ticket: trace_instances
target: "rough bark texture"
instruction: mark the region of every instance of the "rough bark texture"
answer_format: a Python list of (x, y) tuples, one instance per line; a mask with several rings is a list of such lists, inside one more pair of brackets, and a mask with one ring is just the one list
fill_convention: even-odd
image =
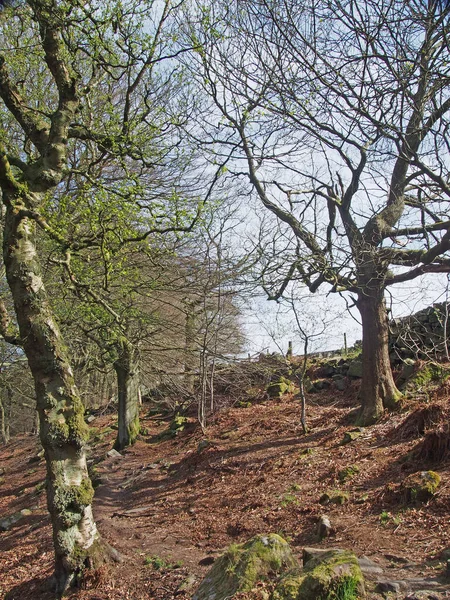
[(118, 432), (114, 448), (118, 450), (121, 450), (135, 442), (140, 429), (139, 420), (140, 392), (139, 394), (139, 373), (137, 352), (129, 342), (123, 341), (120, 345), (120, 355), (118, 360), (114, 364), (114, 368), (117, 376), (118, 394)]
[(12, 294), (23, 346), (34, 378), (40, 424), (40, 437), (45, 453), (47, 469), (47, 501), (52, 523), (55, 552), (55, 575), (57, 592), (60, 596), (79, 576), (92, 553), (98, 551), (99, 537), (93, 517), (91, 505), (94, 493), (87, 470), (85, 448), (87, 433), (87, 427), (84, 421), (84, 409), (74, 383), (73, 374), (67, 359), (67, 352), (50, 308), (36, 256), (34, 222), (20, 214), (16, 208), (17, 204), (12, 202), (7, 205), (3, 252), (7, 278)]
[(388, 321), (383, 291), (383, 287), (367, 286), (364, 292), (359, 293), (357, 305), (361, 315), (363, 335), (362, 350), (362, 378), (360, 395), (361, 399), (361, 408), (358, 421), (362, 425), (370, 425), (379, 419), (383, 412), (384, 408), (396, 408), (401, 395), (395, 385), (390, 362), (388, 340)]

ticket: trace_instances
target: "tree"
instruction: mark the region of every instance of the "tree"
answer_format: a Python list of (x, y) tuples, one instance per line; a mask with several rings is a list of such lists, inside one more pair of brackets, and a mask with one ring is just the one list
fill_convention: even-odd
[(449, 152), (447, 133), (450, 121), (449, 7), (435, 1), (359, 2), (355, 0), (303, 2), (263, 0), (239, 5), (237, 10), (219, 3), (203, 8), (192, 18), (188, 36), (196, 45), (196, 63), (202, 71), (200, 83), (215, 105), (199, 137), (220, 150), (230, 172), (247, 177), (264, 207), (278, 220), (278, 234), (266, 263), (276, 276), (271, 285), (271, 297), (281, 297), (290, 281), (300, 279), (313, 293), (324, 285), (336, 293), (349, 293), (361, 316), (363, 331), (363, 373), (359, 422), (366, 425), (378, 419), (384, 408), (396, 408), (400, 395), (393, 380), (388, 351), (388, 323), (384, 295), (387, 287), (412, 280), (422, 274), (450, 271)]
[[(68, 586), (76, 582), (86, 565), (93, 564), (109, 554), (109, 547), (100, 538), (92, 513), (93, 489), (87, 472), (86, 457), (87, 426), (84, 421), (84, 408), (75, 384), (68, 352), (50, 302), (41, 269), (42, 256), (36, 242), (36, 226), (60, 246), (59, 260), (69, 265), (73, 256), (87, 248), (103, 248), (102, 240), (116, 231), (113, 218), (104, 211), (119, 203), (128, 209), (128, 218), (140, 231), (129, 237), (120, 237), (124, 230), (117, 230), (117, 244), (147, 239), (153, 232), (173, 228), (165, 220), (167, 198), (183, 201), (173, 183), (147, 193), (148, 183), (159, 179), (165, 164), (173, 171), (171, 159), (182, 151), (175, 116), (171, 114), (173, 86), (169, 82), (179, 80), (173, 63), (175, 51), (170, 48), (172, 33), (168, 31), (173, 10), (169, 1), (160, 3), (120, 2), (68, 2), (64, 0), (29, 0), (4, 9), (0, 15), (1, 26), (0, 87), (2, 127), (0, 149), (0, 185), (4, 207), (3, 260), (19, 329), (12, 336), (7, 320), (2, 318), (4, 339), (15, 337), (23, 347), (34, 379), (40, 423), (40, 434), (47, 466), (47, 499), (52, 522), (55, 551), (55, 580), (58, 595), (62, 595)], [(62, 230), (52, 225), (52, 216), (65, 213), (68, 199), (84, 195), (90, 198), (99, 215), (97, 231), (67, 221)], [(167, 61), (171, 67), (165, 70), (159, 66)]]

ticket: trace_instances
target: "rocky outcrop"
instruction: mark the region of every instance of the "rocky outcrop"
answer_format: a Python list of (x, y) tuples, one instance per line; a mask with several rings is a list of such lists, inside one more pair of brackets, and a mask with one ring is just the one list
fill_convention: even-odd
[(258, 535), (245, 544), (234, 544), (229, 547), (222, 556), (218, 558), (194, 595), (192, 600), (223, 600), (231, 598), (238, 592), (250, 592), (257, 582), (276, 576), (298, 567), (298, 563), (292, 552), (288, 543), (277, 534)]
[(316, 600), (320, 598), (345, 598), (345, 600), (357, 600), (365, 597), (364, 579), (357, 558), (353, 553), (342, 550), (329, 550), (306, 560), (304, 555), (304, 568), (296, 572), (292, 572), (282, 577), (270, 600)]

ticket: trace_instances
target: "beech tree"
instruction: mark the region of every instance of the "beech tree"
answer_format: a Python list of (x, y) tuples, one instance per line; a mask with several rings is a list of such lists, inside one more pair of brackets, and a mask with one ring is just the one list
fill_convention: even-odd
[(388, 323), (384, 295), (387, 287), (412, 280), (424, 274), (450, 271), (449, 168), (450, 63), (449, 59), (450, 8), (437, 0), (356, 1), (352, 0), (305, 2), (261, 0), (254, 3), (238, 3), (237, 7), (216, 3), (201, 7), (191, 18), (187, 37), (196, 44), (195, 62), (201, 73), (198, 83), (213, 101), (199, 137), (223, 157), (231, 174), (247, 178), (260, 201), (277, 221), (277, 234), (263, 268), (274, 276), (269, 284), (271, 297), (282, 297), (290, 280), (299, 279), (313, 292), (324, 286), (334, 292), (349, 294), (360, 312), (363, 330), (363, 371), (359, 423), (367, 425), (378, 419), (384, 408), (396, 408), (400, 397), (392, 376), (388, 350)]
[[(3, 259), (18, 327), (17, 333), (6, 316), (1, 319), (3, 337), (21, 343), (34, 379), (40, 423), (40, 434), (47, 466), (47, 500), (52, 522), (55, 551), (55, 581), (58, 596), (76, 582), (86, 565), (96, 563), (112, 552), (99, 536), (92, 512), (93, 489), (87, 472), (86, 457), (87, 426), (84, 421), (84, 408), (75, 384), (68, 353), (42, 277), (42, 253), (36, 243), (36, 226), (59, 246), (59, 256), (55, 258), (68, 270), (75, 256), (87, 248), (97, 248), (107, 254), (106, 234), (114, 236), (118, 245), (145, 239), (154, 232), (173, 228), (173, 222), (166, 223), (166, 202), (169, 197), (181, 204), (182, 198), (172, 180), (164, 187), (164, 168), (173, 173), (172, 159), (183, 152), (176, 130), (183, 115), (171, 113), (174, 85), (180, 81), (174, 65), (173, 35), (169, 28), (174, 8), (170, 2), (72, 2), (63, 0), (31, 0), (11, 4), (0, 12), (0, 112), (2, 119), (0, 150), (0, 186), (4, 208)], [(83, 195), (98, 209), (97, 229), (93, 231), (78, 214), (72, 222), (55, 219), (55, 215), (65, 216), (68, 199)], [(119, 213), (139, 230), (128, 237), (107, 214), (117, 203), (125, 209)], [(196, 169), (185, 160), (185, 171), (178, 169), (180, 179)], [(188, 209), (178, 214), (180, 219), (195, 220)]]

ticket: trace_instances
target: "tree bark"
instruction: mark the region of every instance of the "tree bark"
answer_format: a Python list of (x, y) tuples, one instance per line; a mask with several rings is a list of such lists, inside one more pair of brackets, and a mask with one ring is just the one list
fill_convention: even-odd
[(40, 424), (40, 438), (44, 449), (47, 469), (47, 501), (52, 523), (55, 552), (55, 575), (57, 595), (61, 596), (70, 585), (76, 583), (84, 568), (102, 549), (92, 511), (93, 490), (87, 469), (85, 449), (88, 429), (84, 419), (84, 408), (75, 385), (67, 351), (49, 305), (47, 295), (40, 272), (35, 244), (35, 223), (19, 211), (21, 200), (9, 198), (3, 189), (3, 195), (6, 207), (3, 253), (7, 279), (13, 297), (20, 335), (34, 380)]
[(6, 444), (10, 441), (9, 428), (9, 424), (7, 414), (3, 400), (0, 394), (0, 436), (2, 444)]
[(363, 335), (362, 348), (362, 377), (360, 394), (361, 402), (361, 407), (358, 419), (358, 423), (365, 426), (376, 422), (383, 413), (385, 408), (392, 409), (397, 407), (401, 395), (394, 382), (389, 355), (389, 336), (387, 312), (384, 297), (384, 289), (382, 285), (376, 286), (367, 286), (358, 295), (357, 306), (361, 314)]
[(114, 448), (117, 450), (121, 450), (135, 442), (140, 430), (139, 415), (140, 400), (139, 383), (139, 374), (138, 357), (136, 349), (127, 340), (123, 340), (119, 346), (119, 358), (114, 364), (114, 368), (117, 376), (118, 398), (118, 432)]

